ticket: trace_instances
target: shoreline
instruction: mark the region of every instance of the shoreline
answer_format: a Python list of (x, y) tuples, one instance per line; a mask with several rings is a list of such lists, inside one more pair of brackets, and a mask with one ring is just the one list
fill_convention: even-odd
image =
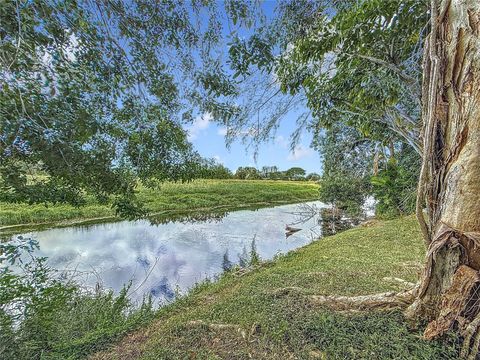
[[(201, 215), (218, 213), (223, 211), (228, 212), (246, 210), (254, 210), (262, 208), (293, 204), (315, 201), (315, 199), (297, 199), (269, 201), (265, 201), (246, 204), (232, 205), (220, 205), (213, 207), (198, 208), (187, 210), (166, 210), (152, 213), (143, 218), (138, 220), (150, 219), (164, 216), (166, 221), (175, 221), (175, 216), (189, 215), (196, 214)], [(128, 220), (115, 216), (104, 216), (102, 217), (82, 218), (61, 220), (36, 223), (28, 223), (0, 226), (0, 236), (10, 236), (18, 234), (21, 232), (26, 232), (38, 230), (43, 230), (55, 228), (61, 228), (88, 225), (92, 225), (104, 223), (113, 223)]]

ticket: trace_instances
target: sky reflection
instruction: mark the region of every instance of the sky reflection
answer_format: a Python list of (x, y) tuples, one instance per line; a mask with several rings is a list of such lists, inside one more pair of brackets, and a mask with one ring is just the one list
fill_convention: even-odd
[[(283, 253), (306, 244), (319, 236), (318, 217), (313, 217), (295, 226), (303, 229), (285, 240), (285, 224), (297, 223), (299, 219), (294, 213), (299, 209), (297, 205), (285, 205), (278, 207), (231, 212), (218, 221), (172, 222), (163, 224), (153, 225), (147, 220), (110, 223), (76, 227), (52, 229), (24, 234), (38, 240), (40, 244), (39, 255), (49, 257), (49, 266), (61, 270), (74, 270), (78, 274), (85, 274), (80, 278), (85, 285), (94, 287), (98, 281), (104, 287), (119, 291), (127, 282), (132, 281), (130, 292), (133, 300), (139, 300), (145, 295), (151, 295), (160, 302), (171, 301), (177, 292), (184, 293), (196, 283), (207, 277), (211, 278), (222, 272), (223, 256), (227, 250), (231, 263), (237, 263), (244, 248), (250, 249), (251, 242), (255, 236), (257, 251), (262, 259), (271, 259), (276, 253)], [(321, 205), (318, 201), (309, 204)]]

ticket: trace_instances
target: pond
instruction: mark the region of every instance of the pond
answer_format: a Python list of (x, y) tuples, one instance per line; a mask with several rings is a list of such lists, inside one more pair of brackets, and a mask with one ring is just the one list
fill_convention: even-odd
[[(90, 287), (100, 286), (118, 291), (128, 282), (132, 283), (129, 293), (132, 300), (141, 300), (144, 295), (151, 295), (156, 302), (163, 303), (173, 300), (178, 293), (182, 294), (197, 283), (207, 278), (211, 279), (223, 272), (226, 263), (236, 264), (249, 253), (254, 239), (256, 250), (262, 260), (272, 259), (276, 254), (284, 253), (307, 244), (320, 236), (319, 216), (311, 214), (308, 209), (324, 207), (320, 202), (310, 202), (302, 205), (294, 204), (254, 210), (242, 210), (200, 219), (165, 221), (165, 219), (156, 223), (150, 220), (128, 221), (49, 229), (21, 234), (25, 237), (31, 237), (39, 241), (40, 246), (39, 255), (48, 257), (48, 264), (53, 268), (64, 271), (74, 277), (84, 285)], [(300, 230), (287, 238), (285, 231), (286, 224), (293, 225)]]

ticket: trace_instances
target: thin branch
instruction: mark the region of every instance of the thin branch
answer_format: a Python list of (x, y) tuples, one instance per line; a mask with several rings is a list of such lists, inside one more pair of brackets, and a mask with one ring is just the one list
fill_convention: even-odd
[(393, 71), (398, 74), (401, 78), (409, 84), (413, 84), (416, 85), (418, 84), (418, 80), (416, 78), (412, 77), (404, 72), (403, 70), (396, 65), (392, 63), (387, 62), (387, 61), (370, 56), (359, 54), (353, 54), (347, 53), (347, 55), (354, 57), (359, 57), (359, 58), (367, 60), (378, 65), (380, 65)]

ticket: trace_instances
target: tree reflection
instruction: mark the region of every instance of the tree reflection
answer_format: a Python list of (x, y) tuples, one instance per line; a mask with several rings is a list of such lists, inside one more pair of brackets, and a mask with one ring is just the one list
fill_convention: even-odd
[[(366, 218), (364, 215), (355, 217), (349, 216), (343, 211), (336, 207), (332, 207), (320, 206), (316, 204), (299, 204), (295, 210), (291, 214), (295, 215), (295, 220), (290, 225), (302, 224), (312, 219), (317, 218), (310, 230), (314, 233), (316, 233), (318, 227), (320, 227), (322, 237), (333, 235), (337, 233), (351, 228), (357, 225)], [(294, 233), (287, 232), (286, 235), (287, 238)]]
[(220, 222), (230, 213), (227, 211), (221, 211), (217, 212), (199, 212), (183, 213), (171, 214), (173, 213), (165, 214), (160, 214), (149, 217), (149, 221), (151, 225), (158, 225), (167, 224), (175, 222), (184, 223), (196, 223), (200, 222), (211, 223)]

